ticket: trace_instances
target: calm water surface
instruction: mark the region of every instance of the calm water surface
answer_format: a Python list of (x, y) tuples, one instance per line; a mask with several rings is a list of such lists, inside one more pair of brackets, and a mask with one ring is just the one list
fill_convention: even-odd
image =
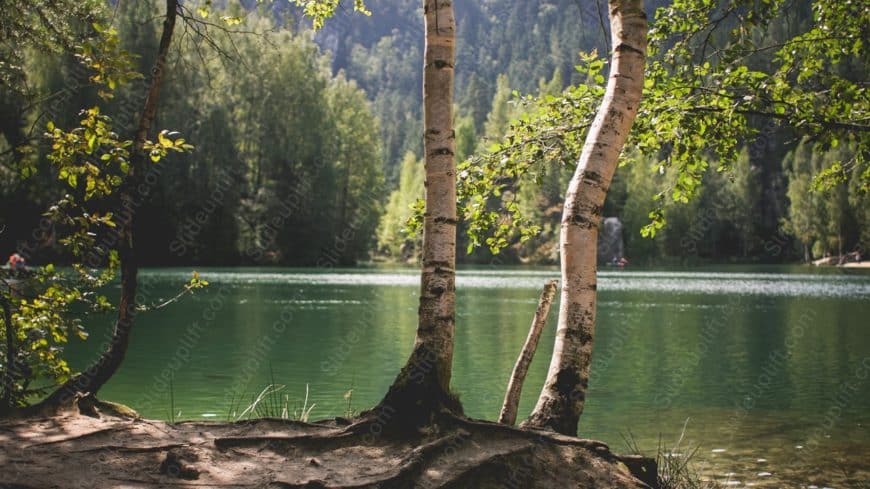
[[(735, 487), (870, 487), (870, 273), (856, 271), (736, 267), (695, 271), (604, 271), (600, 272), (599, 318), (590, 391), (580, 427), (581, 436), (601, 439), (624, 451), (624, 437), (632, 437), (645, 450), (675, 445), (684, 431), (678, 453), (700, 446), (697, 459), (704, 473)], [(414, 270), (200, 269), (210, 288), (180, 303), (140, 317), (125, 364), (102, 393), (104, 397), (131, 405), (147, 417), (169, 417), (171, 378), (175, 412), (183, 419), (225, 419), (238, 413), (271, 381), (283, 385), (290, 413), (302, 406), (307, 384), (313, 419), (344, 415), (349, 404), (356, 411), (377, 403), (411, 350), (416, 324), (418, 273)], [(556, 270), (483, 269), (459, 271), (454, 385), (471, 417), (496, 419), (511, 368), (523, 343), (544, 280), (559, 277)], [(520, 412), (529, 413), (543, 382), (552, 349), (556, 312), (555, 308), (525, 385)], [(172, 296), (189, 276), (189, 270), (161, 269), (143, 272), (142, 297), (151, 304)], [(110, 320), (93, 327), (91, 341), (70, 347), (75, 367), (86, 365), (109, 330)]]

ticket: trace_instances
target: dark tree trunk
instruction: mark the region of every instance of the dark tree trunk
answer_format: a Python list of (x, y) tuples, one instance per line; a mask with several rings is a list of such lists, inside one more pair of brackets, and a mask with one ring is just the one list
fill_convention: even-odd
[(0, 123), (0, 132), (5, 138), (11, 154), (9, 169), (17, 171), (16, 165), (21, 159), (23, 155), (18, 148), (27, 142), (27, 136), (25, 132), (25, 121), (24, 112), (18, 102), (14, 100), (14, 97), (10, 96), (8, 101), (0, 99), (0, 107), (4, 115)]
[(147, 139), (157, 112), (158, 102), (168, 53), (172, 40), (178, 9), (178, 0), (167, 0), (165, 17), (157, 56), (149, 88), (138, 124), (132, 150), (130, 170), (119, 191), (121, 212), (116, 213), (121, 216), (117, 226), (118, 239), (117, 250), (119, 255), (121, 272), (121, 292), (116, 323), (109, 344), (96, 362), (83, 372), (72, 377), (40, 404), (47, 407), (65, 404), (78, 395), (87, 394), (95, 395), (119, 368), (126, 354), (137, 308), (136, 297), (138, 268), (134, 240), (134, 229), (136, 208), (147, 195), (136, 195), (143, 178), (148, 158), (144, 151), (144, 144)]
[(12, 408), (12, 395), (14, 380), (14, 371), (16, 362), (17, 352), (15, 341), (15, 333), (12, 321), (12, 315), (10, 303), (4, 297), (0, 297), (0, 302), (2, 302), (3, 318), (5, 327), (6, 347), (6, 354), (4, 375), (2, 382), (3, 395), (0, 401), (0, 411), (8, 408)]

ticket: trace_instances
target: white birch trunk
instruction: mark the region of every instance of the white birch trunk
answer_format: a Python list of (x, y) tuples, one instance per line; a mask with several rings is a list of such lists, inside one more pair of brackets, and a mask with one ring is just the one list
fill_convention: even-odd
[(455, 321), (455, 292), (456, 216), (456, 175), (454, 154), (453, 103), (455, 24), (452, 0), (424, 0), (426, 35), (423, 96), (424, 106), (425, 206), (423, 231), (421, 289), (416, 338), (411, 356), (376, 410), (396, 413), (395, 424), (420, 424), (428, 423), (435, 412), (445, 408), (455, 413), (462, 413), (461, 405), (449, 392), (452, 367)]
[(612, 38), (612, 64), (604, 98), (587, 136), (575, 173), (569, 185), (565, 200), (560, 237), (561, 265), (561, 300), (555, 345), (546, 381), (533, 413), (523, 425), (551, 430), (568, 435), (576, 435), (578, 421), (583, 409), (588, 383), (595, 326), (597, 281), (596, 276), (597, 238), (603, 204), (622, 149), (636, 116), (643, 88), (648, 26), (642, 0), (609, 0), (609, 10)]
[(423, 233), (421, 291), (416, 344), (424, 344), (433, 355), (435, 370), (439, 386), (447, 393), (451, 376), (455, 321), (455, 265), (456, 243), (456, 176), (454, 152), (453, 101), (455, 27), (452, 0), (425, 0), (426, 43), (425, 50), (423, 99), (424, 107), (425, 200), (426, 204)]

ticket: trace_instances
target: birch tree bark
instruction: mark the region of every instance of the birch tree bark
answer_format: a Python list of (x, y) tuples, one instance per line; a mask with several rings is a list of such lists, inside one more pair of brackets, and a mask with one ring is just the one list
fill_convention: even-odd
[(456, 176), (454, 152), (453, 103), (453, 91), (455, 48), (455, 24), (452, 0), (424, 0), (425, 27), (426, 31), (423, 87), (425, 175), (425, 207), (423, 231), (421, 289), (415, 345), (408, 361), (389, 390), (380, 406), (396, 411), (402, 420), (421, 425), (427, 423), (432, 414), (443, 408), (461, 413), (460, 403), (450, 394), (455, 322), (455, 265), (457, 216), (456, 211)]
[(546, 381), (533, 412), (523, 426), (547, 429), (568, 435), (576, 435), (579, 418), (583, 410), (588, 383), (596, 316), (596, 263), (598, 230), (603, 204), (622, 149), (636, 116), (643, 88), (648, 27), (642, 0), (608, 0), (612, 39), (612, 64), (604, 98), (589, 131), (575, 172), (567, 190), (560, 232), (561, 270), (561, 301), (554, 349)]

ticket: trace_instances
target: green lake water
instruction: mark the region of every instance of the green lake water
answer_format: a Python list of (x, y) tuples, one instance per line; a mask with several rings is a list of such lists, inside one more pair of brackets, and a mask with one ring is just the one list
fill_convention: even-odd
[[(654, 451), (659, 443), (672, 448), (685, 428), (678, 454), (699, 446), (696, 460), (703, 473), (735, 487), (870, 487), (870, 273), (858, 271), (733, 267), (682, 271), (600, 271), (597, 336), (587, 404), (580, 425), (581, 436), (605, 440), (617, 451), (625, 451), (624, 437), (631, 436), (643, 450)], [(404, 362), (415, 337), (418, 279), (417, 270), (376, 268), (345, 270), (283, 269), (200, 269), (209, 288), (168, 307), (139, 317), (125, 363), (100, 396), (129, 405), (147, 417), (167, 419), (170, 413), (170, 377), (176, 419), (224, 420), (243, 409), (270, 382), (281, 384), (291, 413), (302, 405), (308, 385), (311, 420), (345, 415), (347, 391), (352, 388), (351, 408), (358, 411), (377, 403)], [(457, 281), (458, 308), (453, 386), (460, 395), (468, 416), (495, 420), (511, 370), (526, 333), (544, 280), (558, 277), (557, 269), (461, 269)], [(524, 388), (519, 417), (529, 413), (544, 381), (552, 347), (557, 310), (555, 305)], [(151, 304), (172, 296), (189, 276), (189, 269), (154, 269), (142, 273), (142, 299)], [(91, 340), (70, 346), (73, 365), (80, 368), (92, 358), (110, 330), (110, 318), (91, 326)]]

